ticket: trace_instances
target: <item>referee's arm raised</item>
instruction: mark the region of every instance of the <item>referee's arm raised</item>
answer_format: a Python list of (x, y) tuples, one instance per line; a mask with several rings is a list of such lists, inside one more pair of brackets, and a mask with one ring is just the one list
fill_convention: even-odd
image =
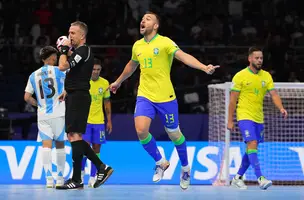
[[(68, 41), (65, 41), (61, 47), (61, 55), (60, 55), (58, 68), (62, 71), (66, 71), (67, 69), (75, 67), (84, 63), (84, 59), (88, 58), (87, 57), (86, 54), (88, 54), (87, 51), (88, 53), (87, 47), (83, 46), (82, 46), (78, 48), (73, 52), (70, 51), (70, 46), (68, 43)], [(67, 56), (70, 55), (70, 57)]]

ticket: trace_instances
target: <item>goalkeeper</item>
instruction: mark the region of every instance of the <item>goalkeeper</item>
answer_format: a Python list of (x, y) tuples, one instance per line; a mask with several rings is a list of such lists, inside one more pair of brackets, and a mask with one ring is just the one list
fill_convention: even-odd
[(233, 117), (237, 102), (238, 101), (236, 112), (239, 129), (247, 146), (247, 148), (242, 160), (240, 168), (237, 174), (233, 179), (231, 183), (234, 186), (241, 189), (246, 189), (247, 187), (243, 181), (242, 177), (250, 165), (253, 167), (256, 176), (261, 189), (265, 190), (272, 185), (272, 181), (266, 179), (262, 174), (257, 154), (258, 150), (257, 149), (259, 143), (263, 142), (264, 130), (264, 122), (263, 103), (264, 97), (268, 91), (269, 92), (275, 105), (286, 119), (287, 113), (282, 104), (280, 97), (274, 88), (272, 77), (269, 73), (261, 69), (263, 62), (263, 55), (262, 50), (252, 46), (249, 50), (248, 60), (250, 64), (249, 66), (239, 72), (233, 77), (230, 98), (227, 128), (231, 131), (234, 129)]

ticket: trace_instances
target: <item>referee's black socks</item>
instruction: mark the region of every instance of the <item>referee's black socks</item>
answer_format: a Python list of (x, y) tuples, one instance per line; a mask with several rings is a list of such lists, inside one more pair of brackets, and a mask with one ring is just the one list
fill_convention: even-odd
[(81, 169), (82, 161), (84, 154), (84, 150), (82, 142), (84, 140), (81, 140), (77, 141), (71, 142), (72, 151), (73, 167), (73, 174), (72, 179), (73, 181), (81, 183)]
[(97, 170), (99, 171), (101, 167), (104, 168), (105, 168), (105, 165), (99, 158), (88, 143), (86, 141), (82, 140), (83, 147), (84, 153), (85, 156), (95, 165)]

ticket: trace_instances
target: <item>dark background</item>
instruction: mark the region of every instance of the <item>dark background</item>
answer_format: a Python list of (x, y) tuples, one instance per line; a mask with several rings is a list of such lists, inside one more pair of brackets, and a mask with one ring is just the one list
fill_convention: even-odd
[[(0, 0), (0, 106), (8, 109), (11, 125), (9, 132), (12, 139), (36, 139), (37, 132), (35, 110), (23, 101), (24, 89), (29, 75), (41, 66), (38, 55), (40, 48), (46, 45), (55, 45), (57, 38), (63, 35), (68, 35), (68, 30), (71, 22), (78, 20), (85, 22), (89, 26), (88, 42), (93, 48), (95, 55), (102, 60), (102, 76), (111, 82), (119, 76), (131, 56), (131, 49), (134, 42), (142, 37), (139, 34), (139, 23), (144, 13), (148, 10), (158, 13), (161, 17), (161, 24), (160, 33), (171, 38), (186, 52), (191, 54), (201, 61), (206, 64), (218, 64), (222, 67), (212, 76), (190, 68), (175, 60), (172, 67), (172, 81), (175, 87), (179, 103), (181, 127), (189, 140), (206, 140), (208, 136), (208, 94), (207, 85), (211, 83), (220, 83), (231, 80), (232, 76), (247, 65), (247, 53), (249, 46), (255, 45), (264, 49), (264, 68), (272, 74), (275, 82), (298, 82), (303, 81), (303, 73), (304, 15), (299, 4), (301, 0), (245, 0), (241, 1), (215, 0), (117, 0), (113, 1), (99, 0), (90, 1), (65, 0)], [(112, 95), (112, 105), (114, 133), (107, 138), (111, 140), (136, 140), (136, 134), (134, 134), (133, 113), (138, 82), (139, 70), (131, 78), (124, 82), (117, 95)], [(151, 130), (160, 140), (168, 140), (158, 119), (153, 124)], [(2, 119), (0, 126), (6, 126)]]

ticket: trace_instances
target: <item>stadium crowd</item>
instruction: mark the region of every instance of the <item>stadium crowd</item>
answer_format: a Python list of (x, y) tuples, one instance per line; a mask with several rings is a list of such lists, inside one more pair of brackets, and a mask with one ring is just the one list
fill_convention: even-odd
[[(24, 88), (29, 74), (40, 66), (39, 51), (44, 45), (55, 45), (57, 38), (62, 35), (67, 35), (69, 24), (77, 19), (86, 22), (89, 28), (88, 43), (94, 46), (94, 54), (103, 60), (102, 76), (110, 81), (114, 81), (121, 72), (131, 56), (132, 44), (141, 37), (139, 33), (139, 24), (141, 17), (148, 9), (160, 14), (162, 19), (160, 33), (170, 37), (185, 51), (190, 53), (205, 63), (219, 64), (221, 68), (213, 75), (209, 76), (204, 73), (188, 68), (175, 60), (172, 67), (172, 80), (177, 92), (181, 113), (207, 112), (208, 94), (207, 85), (211, 83), (230, 81), (233, 75), (247, 64), (247, 51), (249, 46), (256, 45), (263, 47), (265, 68), (271, 72), (275, 81), (286, 82), (295, 82), (302, 81), (303, 74), (302, 65), (304, 61), (303, 52), (304, 17), (300, 9), (299, 0), (292, 1), (280, 0), (253, 0), (239, 1), (213, 0), (215, 1), (199, 0), (118, 0), (113, 1), (97, 0), (80, 1), (70, 0), (0, 0), (0, 105), (14, 112), (33, 111), (30, 107), (25, 106), (23, 99)], [(138, 71), (137, 75), (125, 82), (117, 95), (112, 95), (113, 113), (133, 113), (136, 91), (138, 83)]]

